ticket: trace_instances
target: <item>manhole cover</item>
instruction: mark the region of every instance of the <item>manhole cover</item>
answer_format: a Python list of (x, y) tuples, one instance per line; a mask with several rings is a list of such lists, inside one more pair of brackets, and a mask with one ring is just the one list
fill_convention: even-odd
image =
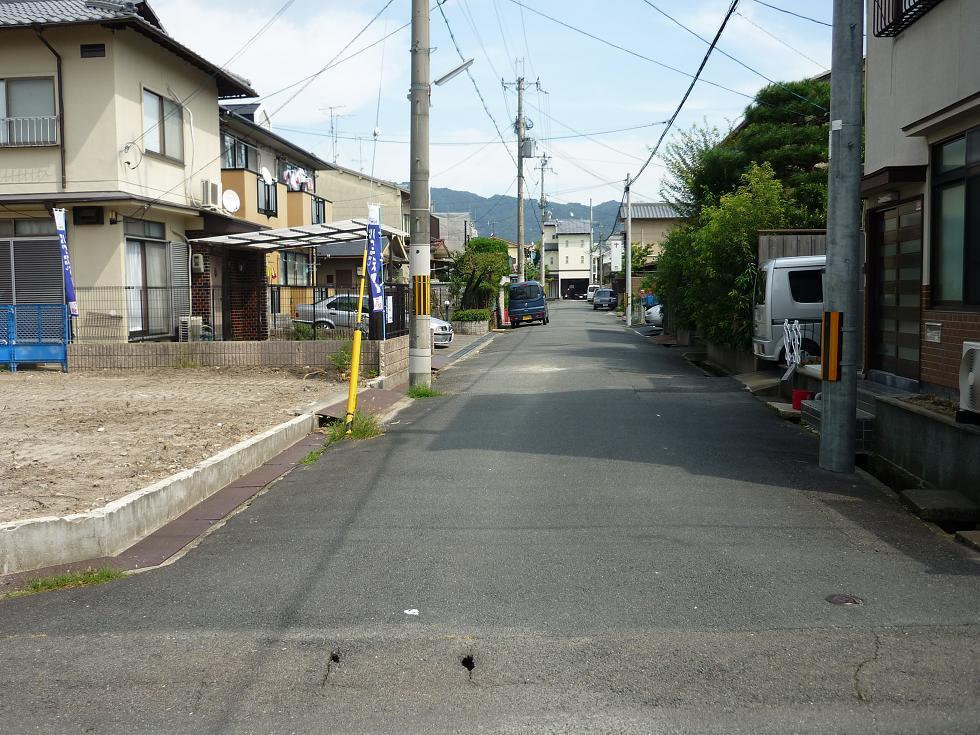
[(860, 598), (852, 595), (842, 594), (837, 594), (826, 597), (826, 600), (832, 604), (839, 605), (848, 605), (852, 606), (857, 605), (862, 605), (864, 601)]

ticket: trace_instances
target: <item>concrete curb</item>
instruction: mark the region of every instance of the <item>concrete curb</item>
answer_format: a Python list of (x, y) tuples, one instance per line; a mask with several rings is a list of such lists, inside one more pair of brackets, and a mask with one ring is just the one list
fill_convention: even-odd
[(297, 417), (237, 444), (183, 471), (127, 495), (95, 510), (61, 517), (45, 517), (0, 523), (0, 574), (4, 575), (95, 558), (114, 556), (187, 511), (217, 491), (257, 468), (319, 427), (316, 414), (308, 413)]

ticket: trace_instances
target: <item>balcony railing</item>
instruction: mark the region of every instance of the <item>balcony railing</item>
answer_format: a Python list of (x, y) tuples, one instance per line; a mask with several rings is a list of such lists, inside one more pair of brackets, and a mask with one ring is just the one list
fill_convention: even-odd
[(58, 116), (39, 116), (37, 117), (8, 117), (0, 118), (0, 147), (18, 147), (54, 145), (58, 143)]
[(942, 0), (874, 0), (873, 32), (876, 37), (891, 37), (896, 36), (915, 22), (927, 12), (938, 4)]

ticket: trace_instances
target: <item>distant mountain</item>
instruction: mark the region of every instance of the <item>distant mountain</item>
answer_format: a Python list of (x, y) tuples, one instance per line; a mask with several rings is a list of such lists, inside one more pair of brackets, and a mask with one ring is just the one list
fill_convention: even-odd
[[(496, 195), (488, 198), (469, 192), (443, 188), (432, 188), (432, 212), (470, 212), (480, 235), (494, 234), (506, 240), (517, 241), (517, 198), (512, 196)], [(611, 230), (616, 219), (619, 201), (607, 201), (593, 207), (594, 232), (596, 240), (605, 238)], [(528, 242), (539, 240), (541, 235), (538, 201), (531, 199), (525, 199), (525, 237)], [(566, 204), (551, 203), (549, 210), (555, 219), (582, 219), (587, 221), (589, 217), (589, 205), (576, 203)]]

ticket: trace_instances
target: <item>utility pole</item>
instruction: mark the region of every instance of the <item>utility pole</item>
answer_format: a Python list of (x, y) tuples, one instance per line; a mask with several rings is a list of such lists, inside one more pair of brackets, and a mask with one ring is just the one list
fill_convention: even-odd
[(525, 257), (523, 248), (525, 235), (524, 208), (524, 179), (523, 164), (525, 123), (523, 109), (523, 102), (525, 87), (525, 80), (522, 75), (517, 81), (518, 98), (517, 115), (515, 126), (517, 137), (517, 195), (518, 199), (517, 208), (518, 274), (521, 282), (525, 281)]
[(631, 184), (630, 175), (628, 174), (625, 181), (625, 211), (626, 215), (625, 224), (625, 236), (624, 249), (626, 285), (625, 290), (626, 324), (632, 326), (632, 290), (631, 243), (632, 226), (631, 205), (631, 197), (630, 188)]
[(594, 238), (593, 209), (593, 201), (591, 196), (590, 198), (589, 209), (590, 215), (589, 219), (590, 225), (590, 234), (588, 248), (590, 263), (590, 271), (589, 284), (593, 283), (592, 279), (595, 243)]
[(409, 265), (412, 287), (413, 317), (410, 324), (409, 363), (410, 386), (431, 386), (430, 281), (430, 201), (429, 180), (430, 22), (428, 0), (412, 0), (410, 160), (410, 244)]
[(539, 269), (542, 288), (547, 296), (544, 233), (543, 227), (546, 220), (546, 211), (547, 201), (545, 195), (545, 190), (544, 181), (545, 171), (549, 168), (548, 164), (549, 158), (546, 153), (541, 156), (540, 171), (540, 198), (539, 202), (540, 216), (540, 220), (542, 228), (539, 256)]
[[(824, 304), (825, 313), (841, 312), (841, 339), (839, 381), (823, 380), (819, 462), (821, 468), (836, 472), (854, 472), (856, 430), (859, 292), (862, 269), (860, 241), (860, 201), (863, 67), (862, 58), (864, 0), (834, 0), (833, 9), (831, 95), (831, 131), (828, 194), (827, 257)], [(825, 338), (822, 351), (825, 361), (829, 348)]]

